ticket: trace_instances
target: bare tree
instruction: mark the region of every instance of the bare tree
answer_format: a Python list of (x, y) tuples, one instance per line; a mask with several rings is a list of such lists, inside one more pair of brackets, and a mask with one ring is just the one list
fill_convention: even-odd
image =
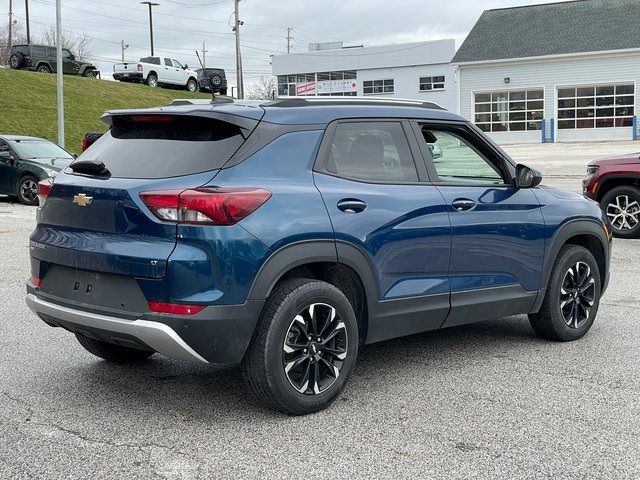
[[(2, 24), (0, 27), (0, 65), (8, 65), (10, 56), (8, 32), (8, 24)], [(26, 35), (23, 27), (20, 22), (13, 23), (12, 34), (12, 44), (14, 45), (26, 43)]]
[(248, 91), (248, 98), (251, 99), (261, 100), (264, 99), (274, 99), (276, 92), (276, 80), (274, 76), (260, 76), (257, 82), (249, 86)]
[[(70, 50), (79, 61), (88, 61), (94, 54), (94, 52), (91, 39), (85, 34), (75, 34), (67, 30), (62, 30), (61, 34), (62, 38), (62, 47)], [(56, 45), (56, 32), (55, 27), (50, 27), (43, 31), (42, 35), (38, 38), (38, 42), (47, 45)]]

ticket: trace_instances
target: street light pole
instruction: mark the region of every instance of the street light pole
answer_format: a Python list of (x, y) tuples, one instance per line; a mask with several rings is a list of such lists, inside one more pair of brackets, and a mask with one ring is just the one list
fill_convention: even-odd
[(154, 56), (154, 49), (153, 28), (152, 11), (152, 7), (157, 6), (159, 6), (159, 3), (154, 3), (150, 1), (143, 1), (139, 3), (143, 4), (148, 5), (149, 13), (149, 18), (150, 36), (151, 56)]
[(56, 45), (57, 49), (56, 72), (56, 77), (57, 117), (57, 131), (58, 145), (63, 149), (65, 145), (64, 116), (63, 80), (62, 44), (61, 5), (61, 0), (56, 0)]
[(10, 59), (12, 47), (12, 39), (13, 17), (12, 0), (9, 0), (9, 16), (8, 37), (8, 51), (9, 57)]
[(25, 0), (25, 8), (26, 24), (26, 28), (27, 44), (30, 44), (30, 29), (29, 8), (29, 0)]
[(240, 46), (240, 26), (244, 23), (239, 20), (239, 0), (234, 0), (235, 7), (234, 11), (235, 19), (235, 24), (232, 30), (235, 32), (236, 54), (236, 66), (237, 88), (237, 99), (244, 99), (243, 71), (242, 66), (242, 62)]

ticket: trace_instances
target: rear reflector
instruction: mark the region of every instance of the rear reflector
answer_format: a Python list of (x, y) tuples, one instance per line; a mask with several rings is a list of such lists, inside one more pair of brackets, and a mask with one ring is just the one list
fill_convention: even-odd
[(142, 200), (155, 216), (164, 221), (185, 224), (223, 225), (233, 225), (254, 212), (271, 197), (271, 192), (263, 189), (251, 188), (200, 188), (182, 191), (178, 190), (144, 192), (140, 194)]
[(39, 182), (37, 186), (37, 194), (39, 201), (39, 205), (41, 208), (44, 204), (48, 195), (49, 195), (52, 185), (51, 179), (47, 178)]
[(205, 306), (201, 305), (193, 305), (179, 304), (160, 302), (153, 301), (149, 301), (148, 304), (150, 311), (156, 313), (161, 313), (179, 315), (194, 315), (204, 310)]
[(35, 286), (35, 287), (39, 287), (42, 283), (42, 279), (40, 278), (35, 277), (31, 277), (31, 284)]

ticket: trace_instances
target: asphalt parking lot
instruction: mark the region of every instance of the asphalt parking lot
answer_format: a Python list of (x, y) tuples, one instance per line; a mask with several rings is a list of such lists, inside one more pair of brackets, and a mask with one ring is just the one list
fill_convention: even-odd
[[(551, 343), (535, 337), (524, 315), (404, 338), (362, 348), (357, 366), (344, 394), (327, 411), (304, 417), (288, 417), (263, 409), (245, 392), (238, 367), (219, 367), (177, 362), (157, 356), (138, 366), (113, 366), (97, 360), (85, 352), (70, 334), (43, 324), (24, 306), (24, 282), (29, 275), (28, 236), (34, 225), (34, 210), (0, 198), (0, 300), (2, 316), (0, 323), (0, 479), (9, 478), (431, 478), (621, 478), (640, 478), (640, 458), (637, 451), (640, 440), (640, 240), (616, 240), (614, 246), (611, 282), (591, 332), (580, 341), (567, 344)], [(506, 148), (515, 158), (540, 168), (547, 176), (544, 183), (578, 191), (587, 161), (594, 158), (640, 150), (636, 143), (512, 146)]]

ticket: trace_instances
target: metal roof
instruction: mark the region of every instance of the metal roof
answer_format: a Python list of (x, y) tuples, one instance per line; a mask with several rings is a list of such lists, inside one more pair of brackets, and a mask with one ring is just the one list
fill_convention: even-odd
[(488, 10), (483, 13), (453, 58), (452, 63), (461, 63), (494, 60), (516, 59), (543, 56), (632, 49), (640, 48), (640, 29), (637, 22), (640, 17), (640, 2), (636, 0), (576, 0), (554, 3)]

